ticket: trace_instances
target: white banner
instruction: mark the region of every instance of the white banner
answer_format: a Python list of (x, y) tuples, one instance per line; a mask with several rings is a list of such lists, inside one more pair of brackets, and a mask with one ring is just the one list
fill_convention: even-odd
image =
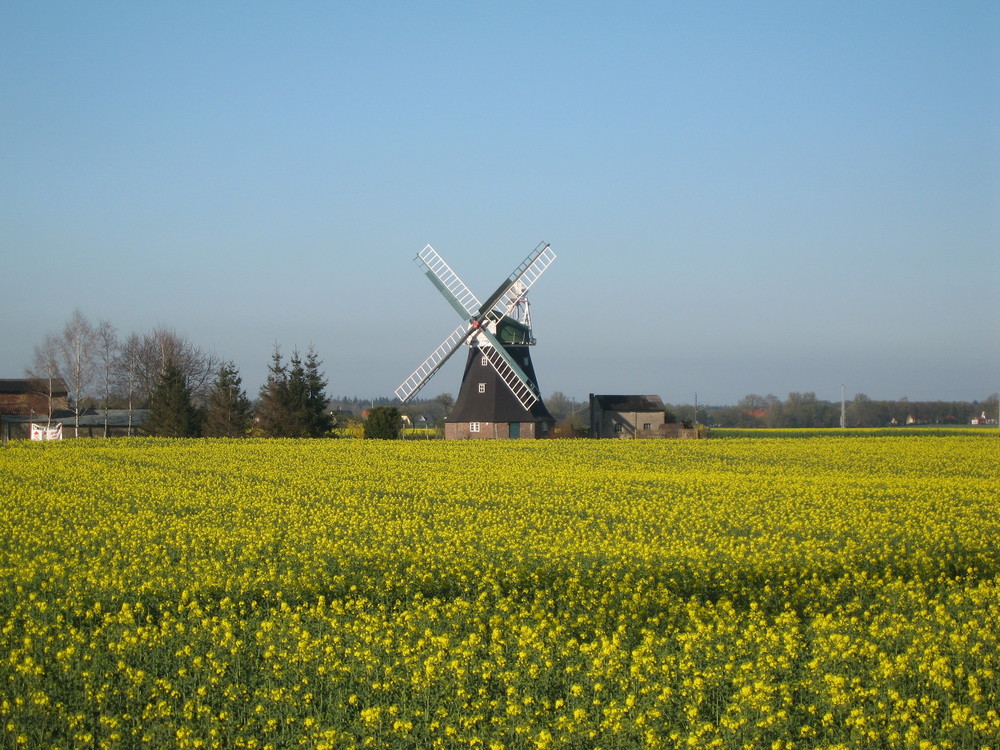
[(63, 436), (63, 427), (62, 423), (51, 426), (47, 426), (31, 423), (31, 440), (36, 440), (40, 441), (47, 440), (61, 440)]

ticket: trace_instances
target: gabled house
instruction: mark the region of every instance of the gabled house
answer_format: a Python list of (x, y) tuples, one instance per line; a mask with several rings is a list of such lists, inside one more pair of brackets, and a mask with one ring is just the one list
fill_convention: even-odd
[(689, 424), (667, 423), (666, 418), (666, 410), (661, 398), (655, 395), (604, 395), (590, 394), (590, 436), (596, 438), (641, 439), (662, 438), (698, 438), (698, 430)]

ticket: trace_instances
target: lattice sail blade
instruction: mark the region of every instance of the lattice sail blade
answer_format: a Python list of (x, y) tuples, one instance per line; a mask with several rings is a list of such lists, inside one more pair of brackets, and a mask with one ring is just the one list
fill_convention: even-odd
[(484, 328), (479, 330), (478, 343), (480, 350), (501, 378), (508, 386), (516, 398), (526, 410), (530, 410), (539, 399), (534, 387), (521, 368), (510, 356), (497, 339)]
[[(522, 262), (495, 291), (479, 309), (480, 319), (491, 311), (501, 315), (511, 306), (511, 300), (515, 300), (529, 288), (552, 262), (556, 256), (548, 244), (540, 243)], [(516, 287), (520, 291), (516, 293), (512, 292)]]
[(557, 257), (548, 244), (544, 244), (539, 251), (537, 247), (511, 275), (514, 279), (502, 296), (497, 306), (498, 311), (508, 316), (527, 291)]
[(467, 340), (474, 330), (468, 323), (463, 323), (450, 334), (431, 354), (395, 391), (396, 396), (403, 404), (418, 391), (462, 344)]
[(476, 315), (481, 306), (477, 298), (458, 276), (429, 244), (416, 256), (415, 261), (439, 290), (442, 294), (463, 318), (468, 319)]

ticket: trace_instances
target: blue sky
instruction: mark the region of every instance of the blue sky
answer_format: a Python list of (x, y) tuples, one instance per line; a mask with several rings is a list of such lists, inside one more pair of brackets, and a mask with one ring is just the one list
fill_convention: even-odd
[[(669, 402), (735, 403), (742, 395), (810, 391), (832, 401), (861, 391), (873, 398), (982, 399), (1000, 389), (1000, 9), (996, 2), (416, 3), (29, 3), (1, 2), (0, 68), (0, 240), (5, 270), (0, 305), (4, 377), (21, 377), (43, 335), (60, 330), (77, 306), (92, 320), (109, 319), (122, 334), (166, 325), (238, 366), (250, 395), (255, 396), (276, 341), (286, 353), (313, 344), (324, 360), (331, 395), (387, 396), (459, 322), (411, 259), (430, 242), (482, 298), (542, 240), (560, 255), (532, 290), (536, 370), (544, 393), (656, 393)], [(463, 357), (455, 357), (422, 393), (457, 392)]]

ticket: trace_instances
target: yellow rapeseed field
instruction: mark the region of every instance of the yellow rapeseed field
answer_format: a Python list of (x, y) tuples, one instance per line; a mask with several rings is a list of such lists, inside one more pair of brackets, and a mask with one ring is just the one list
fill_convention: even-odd
[(0, 748), (702, 748), (1000, 748), (1000, 435), (971, 431), (951, 436), (761, 438), (697, 441), (388, 442), (352, 440), (96, 440), (46, 444), (9, 443), (0, 453)]

